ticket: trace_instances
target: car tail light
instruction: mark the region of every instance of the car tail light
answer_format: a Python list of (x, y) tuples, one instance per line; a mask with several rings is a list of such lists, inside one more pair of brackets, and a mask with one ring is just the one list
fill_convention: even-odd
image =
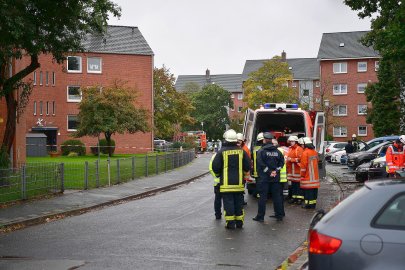
[(326, 152), (330, 152), (330, 149), (328, 148), (327, 147)]
[(326, 235), (324, 235), (320, 233), (315, 230), (311, 230), (313, 231), (310, 231), (309, 240), (309, 252), (315, 254), (328, 254), (326, 255), (334, 254), (340, 247), (342, 243), (342, 240)]

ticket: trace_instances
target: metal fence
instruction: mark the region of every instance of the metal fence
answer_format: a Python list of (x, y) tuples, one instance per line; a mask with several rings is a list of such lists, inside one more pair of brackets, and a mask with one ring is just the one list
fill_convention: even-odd
[(117, 184), (139, 178), (164, 173), (168, 171), (187, 164), (195, 158), (195, 154), (194, 149), (180, 152), (150, 153), (143, 156), (136, 156), (117, 159), (97, 160), (93, 162), (45, 163), (33, 163), (25, 164), (16, 169), (0, 169), (0, 203), (28, 199), (36, 196), (54, 193), (62, 192), (66, 189), (88, 189), (102, 187)]

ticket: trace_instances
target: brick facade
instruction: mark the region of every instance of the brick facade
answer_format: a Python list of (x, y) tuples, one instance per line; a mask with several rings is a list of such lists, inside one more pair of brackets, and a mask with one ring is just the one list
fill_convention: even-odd
[(229, 110), (228, 113), (230, 119), (243, 119), (245, 113), (241, 111), (245, 106), (246, 108), (246, 104), (247, 103), (243, 102), (243, 92), (239, 91), (235, 91), (234, 93), (232, 90), (231, 94), (231, 98), (234, 104), (234, 108)]

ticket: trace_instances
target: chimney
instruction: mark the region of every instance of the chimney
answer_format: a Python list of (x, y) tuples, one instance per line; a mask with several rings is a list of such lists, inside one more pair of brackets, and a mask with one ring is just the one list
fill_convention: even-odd
[(207, 67), (206, 74), (206, 82), (209, 83), (211, 82), (210, 71)]
[(281, 54), (281, 60), (282, 62), (286, 62), (286, 53), (283, 49), (283, 52)]

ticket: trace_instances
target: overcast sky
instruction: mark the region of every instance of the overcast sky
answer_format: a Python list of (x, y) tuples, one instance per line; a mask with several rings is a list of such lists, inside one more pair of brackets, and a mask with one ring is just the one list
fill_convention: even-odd
[(192, 75), (205, 74), (205, 70), (209, 68), (212, 74), (241, 74), (246, 60), (271, 58), (285, 50), (288, 58), (305, 58), (316, 57), (321, 39), (323, 33), (370, 30), (370, 20), (360, 20), (356, 13), (347, 6), (343, 4), (343, 0), (146, 0), (142, 1), (122, 0), (112, 0), (122, 7), (122, 15), (119, 20), (115, 18), (110, 19), (109, 24), (118, 25), (137, 26), (148, 42), (155, 54), (154, 60), (156, 67), (160, 67), (164, 64), (175, 76), (188, 74)]

